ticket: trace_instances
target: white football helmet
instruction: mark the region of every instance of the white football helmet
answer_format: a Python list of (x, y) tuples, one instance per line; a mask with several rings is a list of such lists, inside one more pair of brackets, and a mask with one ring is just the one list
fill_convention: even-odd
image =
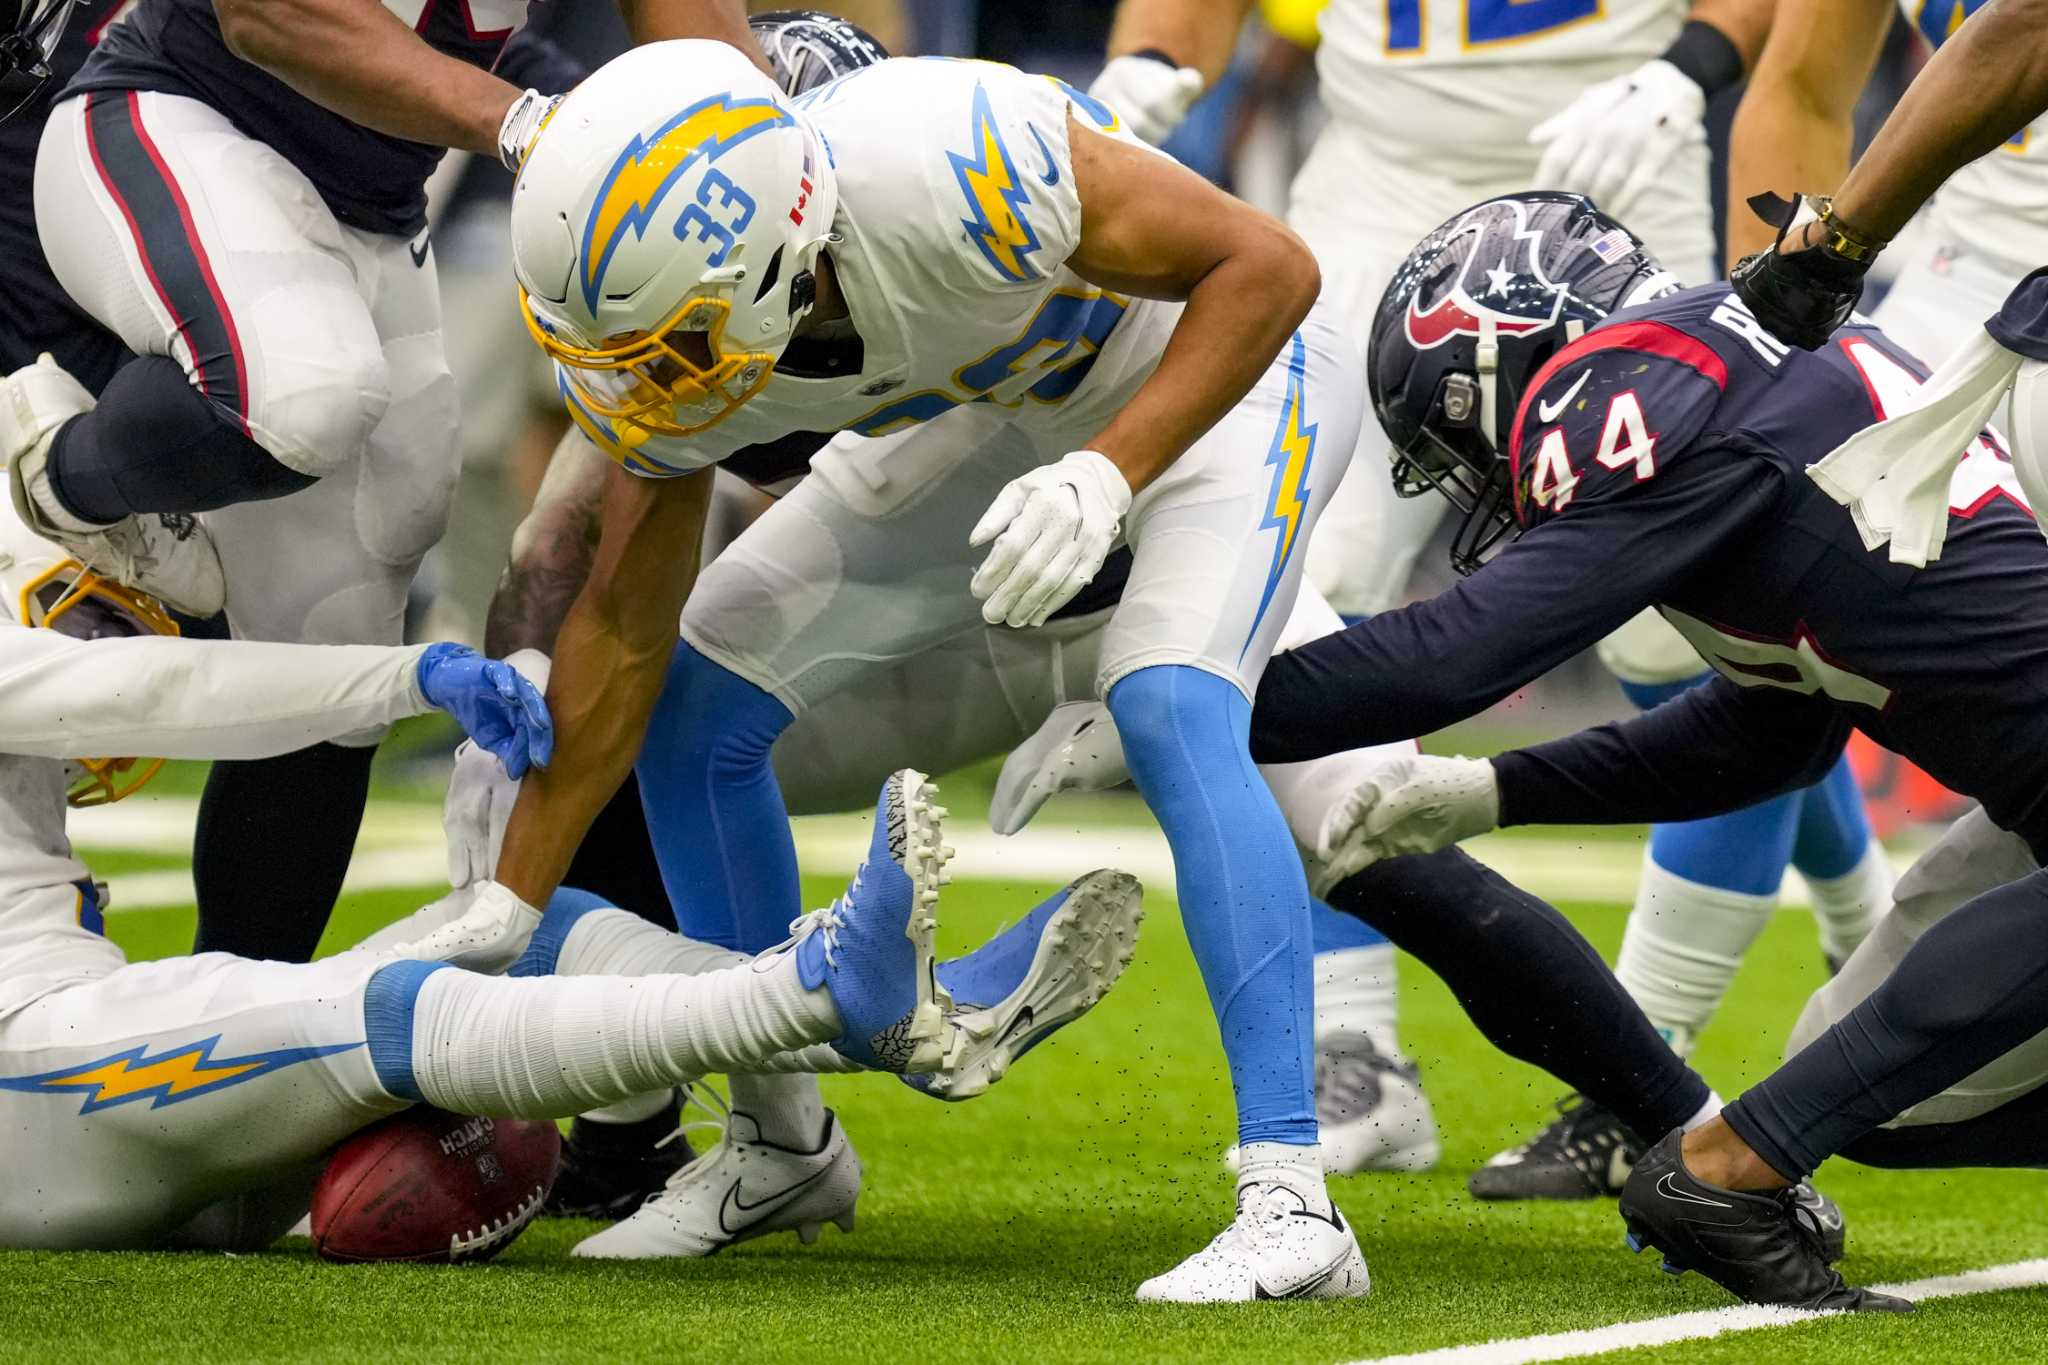
[[(10, 614), (20, 626), (53, 629), (81, 640), (154, 634), (176, 636), (181, 633), (177, 624), (159, 602), (88, 568), (62, 548), (36, 535), (20, 518), (11, 499), (0, 497), (0, 613)], [(97, 758), (77, 760), (68, 793), (70, 804), (80, 807), (106, 804), (132, 794), (157, 774), (163, 759)]]
[(579, 400), (594, 413), (668, 435), (690, 435), (720, 422), (760, 389), (815, 295), (814, 262), (831, 235), (837, 185), (823, 142), (767, 76), (732, 47), (715, 41), (681, 40), (638, 46), (597, 70), (559, 104), (534, 141), (516, 182), (511, 217), (514, 263), (530, 331), (545, 351), (563, 366)]

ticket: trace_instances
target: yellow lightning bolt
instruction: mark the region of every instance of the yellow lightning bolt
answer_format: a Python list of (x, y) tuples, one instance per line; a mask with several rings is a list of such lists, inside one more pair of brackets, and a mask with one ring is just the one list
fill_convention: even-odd
[(685, 168), (701, 155), (712, 159), (762, 130), (795, 122), (787, 111), (770, 99), (735, 100), (730, 94), (721, 94), (692, 105), (646, 140), (636, 137), (622, 153), (593, 206), (586, 228), (582, 257), (585, 298), (594, 308), (600, 280), (612, 255), (629, 230), (643, 231), (657, 203)]
[(43, 1083), (49, 1089), (94, 1089), (93, 1104), (98, 1106), (159, 1087), (167, 1087), (166, 1098), (175, 1098), (183, 1092), (264, 1068), (265, 1061), (247, 1061), (213, 1065), (206, 1062), (204, 1049), (194, 1048), (172, 1056), (156, 1059), (137, 1065), (128, 1058), (115, 1059), (93, 1069)]
[(1286, 417), (1276, 451), (1280, 467), (1275, 483), (1272, 517), (1281, 525), (1283, 532), (1279, 558), (1283, 564), (1289, 555), (1304, 512), (1303, 488), (1312, 448), (1313, 432), (1303, 427), (1301, 394), (1298, 384), (1290, 387)]
[(1041, 245), (1035, 232), (1019, 211), (1028, 198), (1017, 178), (1015, 168), (999, 135), (986, 90), (978, 87), (975, 100), (973, 132), (975, 156), (947, 153), (961, 188), (976, 216), (963, 223), (989, 260), (1006, 279), (1017, 282), (1035, 278), (1038, 272), (1023, 258)]

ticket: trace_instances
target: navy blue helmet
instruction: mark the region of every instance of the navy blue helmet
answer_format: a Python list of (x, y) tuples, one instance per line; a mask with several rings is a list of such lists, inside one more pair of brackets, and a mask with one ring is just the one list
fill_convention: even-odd
[(1451, 560), (1460, 573), (1469, 573), (1515, 528), (1507, 451), (1517, 407), (1531, 379), (1551, 355), (1613, 312), (1671, 291), (1678, 285), (1636, 237), (1580, 194), (1540, 191), (1494, 198), (1467, 209), (1431, 232), (1397, 269), (1372, 322), (1367, 363), (1369, 399), (1393, 446), (1393, 484), (1403, 497), (1436, 489), (1464, 515), (1453, 541)]
[(50, 61), (74, 7), (71, 0), (0, 0), (0, 119), (13, 112), (34, 95), (51, 74)]
[(890, 54), (874, 37), (855, 24), (831, 14), (812, 10), (791, 10), (760, 13), (748, 19), (754, 37), (775, 72), (777, 81), (785, 93), (794, 97), (857, 69), (889, 59)]

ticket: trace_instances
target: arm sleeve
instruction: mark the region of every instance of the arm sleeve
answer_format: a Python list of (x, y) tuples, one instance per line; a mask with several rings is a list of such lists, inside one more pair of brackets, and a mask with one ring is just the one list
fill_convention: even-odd
[(145, 755), (153, 757), (242, 759), (274, 756), (429, 711), (417, 683), (418, 661), (425, 647), (321, 646), (149, 637), (79, 641), (53, 630), (16, 628), (6, 630), (5, 662), (0, 664), (0, 751), (45, 758)]
[(513, 85), (533, 88), (547, 94), (565, 93), (581, 82), (589, 73), (589, 67), (565, 49), (528, 28), (523, 28), (507, 42), (494, 73)]
[(1260, 682), (1252, 724), (1252, 752), (1256, 762), (1292, 762), (1429, 733), (1479, 712), (1591, 645), (1661, 597), (1665, 589), (1768, 507), (1777, 489), (1775, 470), (1741, 457), (1700, 455), (1620, 497), (1587, 502), (1534, 528), (1474, 575), (1435, 598), (1376, 617), (1273, 658)]
[(1493, 759), (1500, 795), (1501, 824), (1667, 822), (1693, 820), (1726, 813), (1819, 780), (1834, 765), (1853, 727), (1847, 717), (1823, 698), (1772, 687), (1741, 687), (1719, 676), (1642, 715), (1529, 748), (1504, 752)]

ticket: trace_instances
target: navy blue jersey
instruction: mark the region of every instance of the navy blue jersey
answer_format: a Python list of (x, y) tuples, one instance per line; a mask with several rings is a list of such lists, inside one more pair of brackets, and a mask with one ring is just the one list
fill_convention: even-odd
[[(1942, 558), (1918, 571), (1865, 549), (1848, 511), (1828, 498), (1803, 471), (1910, 392), (1925, 371), (1874, 328), (1858, 321), (1809, 354), (1771, 338), (1722, 283), (1618, 313), (1557, 354), (1528, 385), (1509, 448), (1523, 536), (1450, 592), (1277, 657), (1260, 687), (1252, 747), (1260, 761), (1288, 761), (1429, 732), (1475, 713), (1600, 639), (1646, 606), (1657, 606), (1728, 682), (1681, 706), (1693, 736), (1767, 731), (1779, 751), (1797, 751), (1777, 776), (1786, 782), (1832, 754), (1852, 725), (1984, 804), (1994, 820), (2033, 839), (2048, 827), (2048, 546), (2021, 500), (2007, 460), (1989, 435), (1958, 454), (1951, 525)], [(1713, 762), (1701, 762), (1686, 780), (1712, 786)], [(1515, 811), (1524, 820), (1557, 818), (1533, 807)], [(1570, 818), (1601, 818), (1581, 802)]]
[(2031, 272), (2016, 285), (1998, 311), (1986, 324), (1986, 329), (2001, 346), (2033, 360), (2048, 360), (2048, 267)]
[[(210, 0), (138, 0), (127, 19), (110, 30), (64, 93), (130, 90), (163, 92), (200, 100), (220, 111), (244, 134), (270, 145), (306, 175), (339, 222), (371, 232), (412, 236), (425, 225), (425, 184), (445, 150), (393, 137), (360, 126), (310, 100), (264, 70), (233, 55), (225, 44)], [(387, 7), (409, 21), (427, 43), (444, 54), (478, 67), (493, 68), (512, 35), (526, 20), (527, 0), (389, 0)]]
[(28, 102), (0, 124), (0, 296), (7, 304), (0, 312), (0, 373), (32, 364), (46, 350), (89, 389), (96, 392), (130, 356), (125, 346), (74, 303), (53, 277), (37, 236), (33, 197), (33, 166), (43, 129), (61, 86), (84, 64), (93, 46), (124, 11), (127, 0), (80, 0), (51, 58), (52, 76)]

